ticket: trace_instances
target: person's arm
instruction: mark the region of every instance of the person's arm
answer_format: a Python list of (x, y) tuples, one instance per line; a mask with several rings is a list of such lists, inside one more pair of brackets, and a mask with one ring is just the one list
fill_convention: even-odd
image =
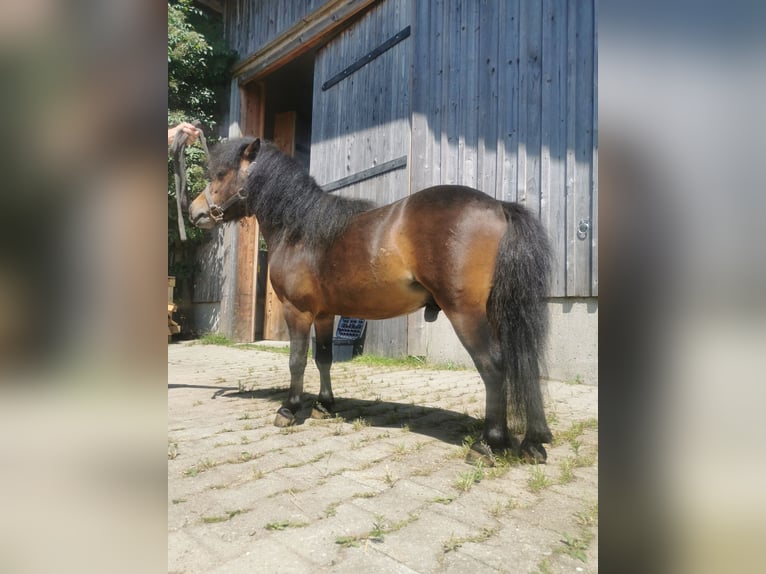
[(177, 133), (182, 132), (188, 134), (187, 144), (193, 143), (197, 138), (200, 132), (195, 126), (187, 122), (180, 122), (177, 126), (168, 129), (168, 145), (171, 145)]

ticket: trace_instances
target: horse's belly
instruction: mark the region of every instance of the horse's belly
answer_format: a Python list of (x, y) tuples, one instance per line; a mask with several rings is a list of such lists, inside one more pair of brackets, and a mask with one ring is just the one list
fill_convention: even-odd
[(380, 283), (367, 287), (358, 285), (356, 289), (342, 288), (335, 291), (327, 300), (330, 307), (328, 311), (334, 314), (374, 320), (392, 318), (413, 312), (425, 305), (430, 295), (419, 285), (410, 281), (398, 283)]

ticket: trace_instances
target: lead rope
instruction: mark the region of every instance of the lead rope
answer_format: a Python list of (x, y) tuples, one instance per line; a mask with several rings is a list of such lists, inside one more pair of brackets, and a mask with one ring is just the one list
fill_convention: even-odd
[[(186, 189), (186, 166), (184, 150), (189, 136), (184, 131), (179, 131), (175, 136), (170, 149), (173, 153), (174, 163), (174, 175), (179, 231), (179, 235), (182, 242), (187, 240), (184, 221), (184, 213), (188, 213), (189, 201), (188, 193)], [(200, 130), (198, 138), (205, 154), (206, 158), (209, 158), (209, 153), (204, 135), (199, 121), (196, 120), (190, 123)]]

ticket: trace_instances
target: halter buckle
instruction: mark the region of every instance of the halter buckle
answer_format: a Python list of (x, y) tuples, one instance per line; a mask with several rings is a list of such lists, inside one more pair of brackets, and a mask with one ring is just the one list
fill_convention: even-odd
[(223, 219), (224, 211), (217, 205), (213, 204), (209, 204), (209, 215), (214, 221), (219, 222)]

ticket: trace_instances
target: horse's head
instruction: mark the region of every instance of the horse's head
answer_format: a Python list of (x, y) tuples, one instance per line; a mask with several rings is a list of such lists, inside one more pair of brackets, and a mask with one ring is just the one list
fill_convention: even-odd
[(223, 142), (212, 151), (208, 169), (210, 182), (205, 189), (189, 206), (189, 216), (191, 223), (200, 228), (210, 229), (220, 222), (238, 219), (246, 215), (245, 202), (247, 194), (246, 185), (260, 147), (260, 139), (244, 138)]

